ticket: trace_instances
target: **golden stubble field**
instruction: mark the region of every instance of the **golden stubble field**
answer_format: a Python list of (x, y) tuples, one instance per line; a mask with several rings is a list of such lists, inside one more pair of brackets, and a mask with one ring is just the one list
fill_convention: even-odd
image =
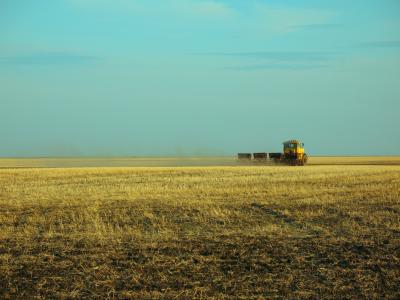
[(365, 161), (360, 165), (311, 165), (304, 167), (270, 166), (230, 166), (98, 168), (0, 168), (0, 298), (235, 298), (400, 298), (400, 165), (369, 164)]

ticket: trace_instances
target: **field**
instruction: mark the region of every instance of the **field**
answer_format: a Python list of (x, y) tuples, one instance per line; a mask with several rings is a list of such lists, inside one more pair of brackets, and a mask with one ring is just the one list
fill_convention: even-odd
[(131, 159), (111, 161), (105, 159), (27, 160), (9, 159), (0, 160), (0, 298), (131, 298), (135, 299), (152, 298), (378, 298), (400, 299), (400, 159), (395, 157), (374, 158), (311, 158), (309, 166), (299, 167), (264, 165), (238, 165), (227, 159), (204, 162), (193, 158), (190, 163), (169, 159), (141, 161)]

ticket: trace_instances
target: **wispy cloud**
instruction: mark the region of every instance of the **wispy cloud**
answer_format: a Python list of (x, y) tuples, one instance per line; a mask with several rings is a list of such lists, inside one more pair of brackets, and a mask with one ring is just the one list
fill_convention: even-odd
[(191, 7), (192, 13), (196, 14), (209, 15), (219, 16), (223, 16), (231, 14), (234, 11), (226, 5), (220, 2), (212, 1), (201, 1), (203, 2), (196, 3), (192, 3)]
[[(253, 71), (269, 69), (303, 70), (310, 69), (325, 68), (329, 66), (329, 62), (333, 60), (336, 56), (336, 54), (332, 52), (306, 51), (295, 51), (291, 52), (279, 51), (264, 51), (262, 52), (226, 52), (206, 53), (198, 54), (200, 55), (230, 57), (240, 58), (242, 65), (230, 66), (223, 68), (228, 70), (245, 71)], [(249, 60), (253, 61), (257, 61), (257, 63), (249, 63)]]
[(334, 53), (329, 52), (311, 51), (261, 51), (259, 52), (226, 52), (204, 53), (200, 53), (200, 55), (222, 56), (231, 57), (243, 57), (261, 59), (268, 60), (285, 62), (286, 61), (323, 61), (330, 60)]
[(371, 48), (396, 48), (400, 47), (400, 42), (399, 40), (396, 40), (392, 41), (376, 41), (360, 43), (358, 46), (360, 47)]
[(220, 1), (212, 0), (204, 0), (200, 1), (196, 0), (175, 0), (161, 1), (155, 5), (152, 1), (142, 0), (137, 0), (133, 1), (129, 0), (121, 0), (117, 1), (113, 0), (67, 0), (68, 2), (76, 7), (83, 9), (98, 10), (106, 10), (109, 14), (110, 12), (147, 16), (170, 16), (177, 17), (182, 14), (197, 17), (222, 17), (233, 14), (234, 10), (231, 7)]
[(101, 12), (101, 16), (105, 13), (108, 15), (125, 16), (123, 15), (151, 18), (156, 17), (161, 19), (154, 23), (157, 24), (165, 20), (170, 19), (169, 23), (175, 23), (181, 21), (185, 22), (184, 28), (191, 28), (189, 27), (200, 22), (207, 23), (211, 21), (219, 23), (222, 28), (235, 30), (235, 32), (242, 32), (247, 35), (253, 34), (258, 37), (262, 34), (279, 34), (286, 33), (289, 27), (301, 24), (317, 24), (329, 22), (334, 14), (331, 10), (313, 9), (304, 7), (281, 4), (278, 5), (259, 0), (249, 1), (205, 0), (166, 0), (157, 2), (145, 0), (65, 0), (75, 8), (93, 13)]
[(339, 29), (345, 27), (343, 24), (325, 23), (317, 23), (315, 24), (311, 24), (297, 25), (288, 27), (288, 29), (303, 30), (322, 30)]
[(284, 63), (268, 63), (264, 64), (249, 65), (241, 66), (236, 66), (223, 68), (227, 70), (242, 71), (249, 71), (270, 70), (279, 70), (277, 69), (286, 70), (306, 70), (319, 69), (328, 67), (328, 65), (326, 64), (304, 63), (299, 64), (299, 63), (294, 64)]
[(72, 53), (54, 52), (47, 52), (43, 53), (34, 53), (21, 55), (11, 56), (0, 56), (0, 64), (5, 65), (41, 65), (45, 66), (50, 65), (57, 65), (84, 64), (97, 62), (101, 59), (95, 56), (76, 54)]

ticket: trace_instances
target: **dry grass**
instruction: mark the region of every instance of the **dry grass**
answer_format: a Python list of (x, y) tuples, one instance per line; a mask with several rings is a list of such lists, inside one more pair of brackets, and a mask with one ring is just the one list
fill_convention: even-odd
[[(0, 158), (0, 169), (9, 168), (51, 168), (92, 167), (166, 167), (189, 166), (222, 166), (253, 165), (275, 165), (271, 162), (259, 162), (255, 161), (249, 162), (237, 162), (236, 157), (228, 156), (220, 157), (118, 157), (112, 158), (108, 157), (66, 158), (9, 158)], [(335, 157), (311, 156), (309, 158), (308, 165), (400, 165), (400, 156), (371, 156), (347, 157), (341, 156)]]
[(291, 167), (262, 166), (133, 168), (9, 169), (0, 169), (0, 298), (112, 298), (233, 298), (284, 298), (400, 298), (400, 166), (330, 166)]

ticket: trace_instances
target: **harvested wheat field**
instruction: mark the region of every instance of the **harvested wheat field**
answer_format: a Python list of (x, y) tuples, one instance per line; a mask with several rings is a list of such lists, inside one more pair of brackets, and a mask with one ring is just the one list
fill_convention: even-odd
[(187, 298), (387, 298), (395, 299), (400, 297), (400, 167), (395, 159), (394, 165), (367, 164), (311, 165), (304, 167), (272, 166), (228, 166), (97, 168), (24, 168), (23, 162), (19, 169), (9, 166), (0, 170), (0, 298), (134, 298)]

